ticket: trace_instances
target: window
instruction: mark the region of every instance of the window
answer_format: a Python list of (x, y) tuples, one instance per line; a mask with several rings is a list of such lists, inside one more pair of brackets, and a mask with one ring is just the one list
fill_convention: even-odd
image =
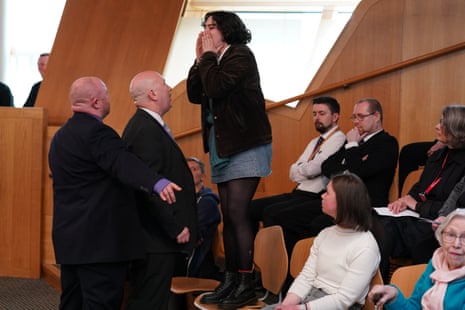
[[(305, 12), (293, 11), (276, 11), (276, 8), (268, 12), (255, 11), (251, 12), (238, 11), (237, 13), (252, 32), (252, 40), (249, 45), (256, 56), (261, 78), (261, 83), (265, 98), (274, 101), (280, 101), (303, 93), (306, 89), (323, 61), (346, 24), (359, 1), (347, 1), (348, 5), (341, 7), (333, 7), (330, 0), (327, 6), (320, 6), (306, 7)], [(181, 21), (174, 39), (164, 74), (169, 84), (174, 86), (187, 77), (187, 73), (195, 58), (195, 42), (199, 32), (202, 18), (205, 12), (212, 10), (226, 9), (226, 8), (210, 6), (202, 12), (198, 10), (186, 11)], [(270, 8), (267, 3), (262, 9)], [(294, 102), (288, 106), (295, 106)]]

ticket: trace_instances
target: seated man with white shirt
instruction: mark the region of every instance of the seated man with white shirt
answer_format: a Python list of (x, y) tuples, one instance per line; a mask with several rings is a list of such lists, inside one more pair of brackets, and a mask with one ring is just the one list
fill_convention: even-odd
[(339, 130), (338, 125), (340, 106), (336, 99), (329, 97), (318, 97), (313, 99), (313, 121), (316, 129), (320, 135), (312, 139), (296, 162), (291, 165), (289, 175), (291, 180), (298, 185), (292, 192), (253, 200), (251, 204), (252, 215), (256, 221), (263, 221), (264, 226), (279, 225), (283, 228), (287, 251), (290, 256), (295, 243), (306, 236), (314, 236), (320, 231), (315, 231), (312, 227), (312, 220), (322, 214), (321, 201), (321, 195), (324, 191), (329, 180), (322, 174), (321, 167), (322, 163), (345, 143), (346, 138), (343, 132)]

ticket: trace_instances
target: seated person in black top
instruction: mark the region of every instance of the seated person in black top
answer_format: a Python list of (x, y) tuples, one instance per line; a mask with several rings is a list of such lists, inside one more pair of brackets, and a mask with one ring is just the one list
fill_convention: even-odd
[[(418, 181), (410, 190), (408, 194), (389, 204), (388, 208), (394, 213), (402, 212), (408, 208), (419, 213), (421, 217), (433, 220), (437, 218), (440, 210), (456, 185), (465, 175), (465, 105), (450, 105), (443, 108), (441, 121), (435, 126), (437, 140), (443, 143), (445, 147), (433, 153), (426, 162), (423, 172)], [(411, 258), (414, 264), (425, 263), (431, 258), (435, 246), (425, 247), (423, 240), (432, 240), (434, 233), (431, 223), (411, 217), (382, 217), (386, 237), (382, 245), (389, 256), (396, 257), (406, 257)], [(383, 272), (387, 272), (388, 264), (383, 264), (383, 260), (380, 268), (384, 268)]]
[[(42, 80), (33, 85), (31, 89), (27, 99), (23, 107), (34, 107), (37, 97), (41, 84)], [(49, 57), (50, 53), (41, 53), (39, 57), (37, 64), (39, 72), (43, 80), (45, 74), (48, 62)]]
[(9, 107), (13, 107), (13, 97), (10, 88), (5, 84), (1, 82), (0, 83), (0, 106)]

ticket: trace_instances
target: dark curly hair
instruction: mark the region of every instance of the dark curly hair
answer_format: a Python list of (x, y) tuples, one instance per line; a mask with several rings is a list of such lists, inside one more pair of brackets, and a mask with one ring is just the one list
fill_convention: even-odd
[(250, 42), (252, 37), (249, 29), (245, 25), (238, 15), (232, 12), (224, 11), (214, 11), (206, 13), (206, 14), (202, 23), (203, 28), (207, 20), (211, 16), (216, 23), (218, 29), (222, 34), (225, 42), (229, 44), (246, 44)]

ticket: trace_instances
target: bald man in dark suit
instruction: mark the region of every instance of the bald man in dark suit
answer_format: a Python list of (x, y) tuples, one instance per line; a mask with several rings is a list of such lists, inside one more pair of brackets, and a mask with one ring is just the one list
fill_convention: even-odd
[(123, 133), (123, 139), (129, 150), (133, 152), (149, 166), (152, 171), (163, 176), (167, 182), (174, 182), (183, 189), (176, 193), (176, 201), (171, 207), (167, 207), (159, 200), (159, 208), (154, 208), (144, 195), (137, 195), (137, 205), (145, 234), (145, 258), (134, 262), (132, 266), (130, 290), (126, 309), (168, 309), (171, 279), (175, 271), (175, 263), (181, 254), (184, 258), (193, 248), (197, 239), (196, 234), (197, 220), (195, 187), (192, 175), (183, 153), (174, 140), (170, 131), (162, 117), (171, 107), (170, 88), (160, 74), (154, 71), (146, 71), (136, 74), (130, 84), (130, 92), (137, 110), (128, 123)]
[[(61, 265), (61, 284), (62, 288), (60, 309), (120, 309), (129, 262), (144, 256), (144, 247), (141, 241), (142, 231), (135, 205), (134, 190), (141, 191), (151, 199), (173, 203), (176, 199), (174, 194), (179, 188), (175, 183), (160, 183), (162, 177), (151, 170), (133, 154), (127, 150), (118, 134), (110, 127), (102, 123), (110, 110), (109, 96), (104, 82), (95, 77), (85, 77), (77, 79), (72, 85), (70, 93), (73, 115), (56, 133), (51, 142), (49, 154), (49, 163), (53, 179), (54, 212), (52, 234), (54, 249), (57, 263)], [(155, 190), (159, 195), (151, 195)]]

